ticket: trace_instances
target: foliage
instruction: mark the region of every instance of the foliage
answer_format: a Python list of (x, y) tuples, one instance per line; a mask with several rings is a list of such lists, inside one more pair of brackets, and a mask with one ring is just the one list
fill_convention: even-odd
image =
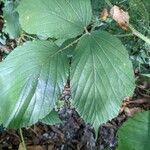
[(72, 92), (73, 104), (81, 116), (88, 122), (92, 124), (98, 131), (99, 124), (105, 123), (108, 119), (112, 119), (118, 112), (120, 108), (121, 102), (126, 95), (132, 95), (134, 88), (134, 82), (133, 84), (134, 79), (131, 65), (128, 58), (128, 55), (124, 47), (119, 40), (106, 32), (96, 31), (84, 36), (79, 42), (75, 50), (75, 56), (73, 57), (71, 69), (71, 86)]
[(3, 10), (5, 21), (6, 19), (6, 25), (5, 23), (6, 29), (5, 27), (5, 32), (9, 34), (10, 38), (13, 38), (11, 39), (19, 37), (21, 33), (19, 32), (21, 32), (21, 28), (19, 22), (19, 16), (18, 12), (15, 11), (16, 6), (17, 8), (18, 3), (16, 2), (10, 1), (6, 1), (5, 4), (5, 6)]
[[(20, 22), (22, 27), (25, 31), (29, 33), (34, 34), (51, 37), (60, 38), (71, 38), (76, 36), (82, 33), (85, 26), (86, 27), (90, 22), (92, 13), (90, 2), (89, 0), (74, 1), (70, 1), (72, 2), (62, 0), (58, 1), (57, 0), (53, 1), (52, 0), (48, 1), (44, 1), (40, 0), (36, 1), (36, 8), (34, 1), (25, 0), (21, 0), (19, 7), (17, 9), (19, 13), (20, 17)], [(41, 10), (43, 11), (38, 11)]]
[(133, 14), (131, 21), (135, 24), (136, 27), (137, 25), (137, 28), (141, 28), (143, 31), (143, 32), (147, 31), (146, 32), (148, 31), (149, 33), (150, 27), (149, 29), (150, 17), (150, 13), (149, 9), (150, 5), (147, 2), (149, 1), (145, 0), (131, 0), (129, 1), (130, 9), (130, 13)]
[(150, 111), (146, 111), (146, 112), (139, 113), (137, 114), (132, 118), (131, 118), (126, 122), (123, 125), (119, 130), (118, 135), (119, 143), (118, 150), (146, 150), (150, 149), (149, 138), (150, 140)]
[[(21, 46), (16, 48), (1, 64), (0, 69), (0, 77), (1, 84), (0, 86), (1, 90), (0, 94), (1, 100), (1, 107), (0, 111), (1, 115), (1, 119), (4, 125), (8, 127), (18, 128), (19, 127), (30, 125), (34, 123), (43, 118), (50, 113), (50, 111), (54, 108), (56, 101), (59, 97), (59, 96), (63, 89), (64, 84), (67, 79), (67, 75), (68, 65), (67, 56), (63, 55), (62, 53), (58, 53), (59, 47), (55, 44), (51, 42), (47, 41), (30, 41)], [(9, 84), (5, 83), (8, 82)]]
[(39, 121), (41, 122), (49, 125), (53, 125), (61, 123), (61, 121), (57, 112), (53, 110), (53, 111), (50, 112), (46, 117)]
[[(140, 55), (137, 46), (135, 51), (132, 45), (136, 43), (138, 39), (131, 37), (124, 38), (123, 45), (119, 39), (120, 33), (124, 35), (127, 31), (122, 31), (113, 20), (109, 16), (104, 22), (100, 18), (100, 10), (103, 10), (103, 7), (108, 7), (106, 1), (86, 0), (36, 0), (36, 7), (35, 0), (20, 0), (22, 1), (11, 2), (5, 1), (4, 14), (6, 22), (6, 31), (11, 38), (15, 38), (20, 37), (22, 33), (33, 38), (29, 41), (18, 45), (7, 57), (0, 65), (0, 114), (0, 121), (5, 127), (14, 128), (19, 128), (29, 126), (39, 121), (49, 124), (53, 124), (61, 122), (56, 111), (54, 110), (68, 80), (70, 81), (71, 89), (71, 104), (85, 121), (93, 126), (97, 133), (100, 125), (117, 116), (123, 100), (126, 96), (132, 96), (135, 87), (134, 78), (134, 72), (133, 65), (135, 69), (139, 62), (144, 69), (140, 72), (146, 74), (150, 74), (146, 65), (149, 64), (149, 53), (146, 44), (140, 40), (137, 42), (144, 43), (143, 50), (146, 53)], [(135, 0), (132, 0), (124, 6), (130, 5), (130, 12), (134, 11), (134, 16), (137, 11), (140, 13), (145, 14), (143, 21), (146, 29), (143, 33), (147, 33), (148, 29), (149, 19), (146, 7), (148, 3), (141, 5), (145, 8), (140, 11), (134, 6)], [(142, 63), (137, 59), (136, 54), (141, 58), (147, 60)], [(136, 16), (132, 18), (131, 22), (136, 26)], [(148, 38), (142, 35), (142, 39)], [(127, 47), (128, 51), (126, 50), (125, 46)], [(131, 59), (133, 63), (132, 67)]]

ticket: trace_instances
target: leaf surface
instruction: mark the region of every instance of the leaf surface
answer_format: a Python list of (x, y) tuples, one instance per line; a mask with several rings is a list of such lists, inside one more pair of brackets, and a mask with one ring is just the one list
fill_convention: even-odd
[(143, 76), (150, 77), (150, 74), (143, 74)]
[(146, 111), (146, 112), (139, 113), (134, 116), (134, 117), (127, 120), (119, 130), (118, 133), (118, 138), (119, 142), (118, 145), (118, 149), (116, 150), (146, 150), (150, 149), (150, 111)]
[(21, 28), (19, 22), (19, 15), (17, 11), (15, 11), (15, 5), (13, 1), (6, 1), (5, 4), (5, 6), (3, 10), (4, 15), (4, 19), (6, 20), (5, 26), (6, 24), (6, 33), (8, 33), (11, 39), (12, 37), (13, 39), (19, 37), (21, 32)]
[[(148, 1), (146, 0), (130, 0), (129, 3), (130, 7), (130, 11), (132, 15), (131, 19), (134, 19), (138, 26), (139, 25), (141, 25), (142, 29), (143, 27), (143, 26), (147, 28), (149, 28), (150, 18), (150, 11), (149, 9), (150, 5)], [(138, 20), (139, 21), (144, 23), (142, 24), (138, 24)]]
[(46, 41), (35, 41), (33, 42), (28, 42), (21, 46), (16, 48), (0, 65), (0, 105), (0, 122), (4, 124), (5, 127), (18, 128), (24, 126), (30, 125), (35, 123), (50, 113), (54, 106), (57, 99), (60, 95), (67, 80), (68, 64), (68, 58), (61, 53), (58, 53), (59, 48), (53, 43)]
[(83, 37), (78, 44), (75, 50), (72, 64), (71, 69), (71, 81), (72, 99), (72, 103), (75, 107), (83, 119), (92, 124), (97, 131), (99, 126), (99, 125), (113, 118), (118, 114), (122, 101), (124, 97), (132, 95), (134, 88), (134, 80), (133, 69), (130, 61), (129, 60), (127, 52), (125, 48), (117, 38), (106, 32), (102, 31), (96, 31)]
[(50, 112), (47, 116), (40, 120), (40, 122), (45, 123), (43, 124), (54, 125), (60, 123), (61, 123), (61, 121), (57, 112), (53, 110), (53, 111)]
[(27, 32), (33, 34), (42, 35), (58, 38), (69, 38), (74, 37), (80, 34), (84, 31), (84, 27), (85, 27), (89, 24), (91, 20), (92, 12), (90, 0), (40, 0), (36, 0), (36, 4), (35, 5), (35, 0), (22, 0), (19, 5), (18, 10), (20, 17), (20, 22), (23, 29)]

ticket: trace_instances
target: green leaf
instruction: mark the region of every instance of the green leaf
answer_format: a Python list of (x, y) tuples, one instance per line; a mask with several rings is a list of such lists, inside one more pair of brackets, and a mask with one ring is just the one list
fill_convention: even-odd
[(51, 113), (49, 114), (44, 118), (39, 121), (45, 124), (52, 125), (53, 125), (61, 123), (61, 121), (57, 112), (53, 110), (54, 111), (49, 112)]
[(141, 27), (146, 26), (144, 27), (149, 27), (150, 19), (150, 14), (149, 16), (150, 10), (149, 12), (149, 7), (147, 7), (146, 1), (148, 0), (130, 0), (129, 2), (131, 15), (132, 15), (131, 19), (135, 19), (134, 20), (136, 24), (138, 19), (140, 23), (141, 22), (144, 22), (144, 24), (141, 24)]
[(9, 34), (10, 38), (14, 39), (15, 38), (19, 37), (21, 32), (21, 28), (19, 22), (19, 16), (18, 12), (15, 11), (15, 3), (12, 1), (6, 1), (5, 4), (5, 6), (3, 10), (4, 16), (5, 21), (6, 19), (6, 24), (5, 22), (6, 27), (5, 32)]
[[(143, 2), (145, 6), (146, 7), (149, 14), (149, 17), (150, 17), (150, 9), (149, 9), (150, 8), (150, 4), (148, 0), (143, 0)], [(149, 19), (150, 19), (150, 18)]]
[(43, 118), (50, 113), (54, 106), (62, 91), (67, 80), (68, 64), (68, 60), (66, 55), (65, 57), (62, 53), (58, 53), (59, 49), (56, 45), (47, 41), (35, 41), (33, 42), (28, 42), (21, 46), (16, 48), (0, 65), (0, 109), (0, 120), (4, 125), (6, 127), (17, 128), (30, 125), (35, 123), (39, 120)]
[(35, 5), (35, 0), (22, 0), (19, 5), (18, 10), (20, 18), (20, 22), (23, 29), (27, 32), (32, 34), (43, 35), (58, 38), (69, 38), (74, 37), (80, 34), (84, 31), (84, 27), (85, 27), (89, 24), (91, 20), (92, 12), (90, 0), (40, 0), (36, 0), (36, 8)]
[(119, 141), (118, 146), (118, 150), (149, 150), (150, 148), (150, 111), (146, 111), (146, 112), (139, 113), (137, 114), (132, 118), (128, 119), (119, 130), (118, 133), (118, 139)]
[(60, 47), (66, 40), (67, 39), (59, 39), (54, 42), (57, 46), (59, 46)]
[(143, 76), (150, 77), (150, 74), (142, 74)]
[(91, 123), (97, 131), (100, 124), (101, 124), (113, 118), (118, 114), (122, 101), (125, 98), (123, 97), (132, 95), (134, 88), (134, 79), (133, 70), (130, 60), (129, 62), (128, 54), (125, 48), (117, 38), (106, 32), (101, 31), (97, 31), (90, 34), (84, 36), (78, 44), (75, 51), (75, 55), (73, 59), (71, 73), (72, 102), (75, 107), (83, 119), (87, 122)]
[(92, 8), (94, 17), (95, 16), (99, 16), (100, 14), (100, 9), (104, 6), (105, 2), (106, 1), (95, 0), (91, 0)]

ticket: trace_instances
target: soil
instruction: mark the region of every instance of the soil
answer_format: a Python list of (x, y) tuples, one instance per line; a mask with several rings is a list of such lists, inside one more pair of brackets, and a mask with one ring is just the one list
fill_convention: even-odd
[[(58, 110), (62, 123), (58, 125), (51, 126), (40, 123), (38, 123), (31, 127), (22, 129), (25, 142), (28, 150), (104, 150), (105, 148), (109, 148), (115, 150), (117, 143), (117, 132), (119, 128), (127, 119), (135, 114), (135, 113), (150, 109), (150, 96), (144, 91), (150, 88), (150, 84), (146, 84), (142, 84), (137, 87), (135, 91), (134, 97), (130, 98), (129, 97), (124, 100), (118, 116), (110, 121), (100, 126), (97, 141), (95, 138), (95, 134), (93, 128), (88, 124), (83, 121), (75, 110), (75, 109), (70, 107), (69, 99), (70, 95), (70, 88), (66, 86), (61, 99), (64, 101), (64, 107)], [(19, 130), (5, 129), (1, 126), (0, 135), (0, 150), (17, 150), (21, 150), (21, 140)]]

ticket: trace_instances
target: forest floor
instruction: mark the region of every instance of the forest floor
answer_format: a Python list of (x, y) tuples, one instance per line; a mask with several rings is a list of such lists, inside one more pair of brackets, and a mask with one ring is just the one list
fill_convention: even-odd
[[(58, 109), (59, 115), (62, 121), (62, 123), (58, 125), (54, 125), (52, 126), (44, 124), (38, 123), (30, 127), (22, 129), (23, 133), (24, 140), (27, 148), (27, 150), (103, 150), (107, 148), (114, 150), (117, 145), (117, 131), (121, 126), (128, 118), (133, 116), (135, 113), (140, 112), (147, 110), (150, 110), (150, 80), (139, 80), (136, 87), (133, 97), (128, 97), (124, 99), (119, 113), (115, 118), (100, 126), (97, 140), (93, 129), (90, 125), (85, 123), (80, 117), (74, 108), (70, 107), (69, 98), (70, 100), (70, 87), (65, 87), (61, 100), (64, 102), (64, 107)], [(0, 150), (23, 150), (21, 146), (21, 139), (20, 135), (19, 130), (9, 129), (5, 129), (2, 127), (0, 127)], [(16, 45), (16, 41), (7, 39), (6, 45), (0, 44), (0, 62), (5, 54), (9, 53)], [(0, 30), (2, 27), (3, 21), (0, 17)], [(137, 73), (135, 73), (137, 78), (140, 78)]]
[[(133, 116), (135, 113), (150, 109), (150, 93), (146, 93), (147, 89), (150, 89), (150, 82), (140, 82), (136, 89), (133, 97), (127, 97), (123, 102), (120, 112), (117, 117), (100, 126), (99, 131), (98, 139), (95, 140), (94, 130), (80, 118), (78, 114), (74, 109), (70, 107), (69, 101), (70, 95), (70, 88), (66, 86), (61, 99), (64, 103), (64, 107), (58, 110), (62, 123), (58, 125), (54, 125), (52, 126), (38, 123), (31, 127), (22, 129), (25, 142), (27, 150), (103, 150), (107, 148), (114, 150), (117, 145), (117, 132), (119, 128), (128, 118)], [(21, 141), (19, 130), (5, 129), (1, 127), (0, 134), (0, 150), (22, 150)]]

